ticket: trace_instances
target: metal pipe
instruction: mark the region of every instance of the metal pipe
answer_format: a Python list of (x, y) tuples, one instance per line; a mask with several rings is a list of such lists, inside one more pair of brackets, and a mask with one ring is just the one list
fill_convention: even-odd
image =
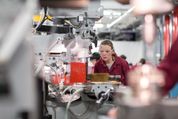
[(171, 48), (173, 41), (173, 14), (169, 14), (170, 21), (169, 26), (169, 33), (170, 39), (169, 48)]
[(124, 19), (127, 15), (133, 11), (135, 7), (134, 6), (132, 7), (121, 16), (108, 25), (107, 24), (107, 28), (110, 28), (117, 23)]

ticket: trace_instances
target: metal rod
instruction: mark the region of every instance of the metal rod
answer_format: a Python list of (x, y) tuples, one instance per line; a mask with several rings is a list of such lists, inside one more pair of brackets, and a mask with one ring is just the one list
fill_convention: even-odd
[(135, 7), (132, 7), (121, 16), (108, 25), (107, 24), (107, 28), (111, 28), (112, 26), (124, 19), (127, 15), (133, 11)]

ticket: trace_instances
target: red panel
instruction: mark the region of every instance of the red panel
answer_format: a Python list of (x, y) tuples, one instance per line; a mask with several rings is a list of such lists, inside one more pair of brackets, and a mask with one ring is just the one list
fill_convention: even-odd
[(70, 84), (77, 83), (85, 83), (86, 81), (86, 64), (85, 63), (77, 62), (71, 62), (71, 67), (70, 80)]

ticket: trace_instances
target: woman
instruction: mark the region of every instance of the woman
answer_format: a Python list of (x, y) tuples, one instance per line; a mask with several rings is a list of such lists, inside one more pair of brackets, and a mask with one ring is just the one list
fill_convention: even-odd
[(95, 65), (94, 69), (94, 73), (109, 73), (109, 75), (119, 76), (120, 78), (120, 80), (125, 86), (127, 82), (126, 79), (126, 74), (129, 69), (129, 66), (126, 60), (124, 60), (120, 57), (117, 56), (114, 50), (114, 48), (112, 42), (109, 40), (103, 40), (105, 41), (101, 42), (99, 49), (100, 57), (101, 57), (97, 62)]

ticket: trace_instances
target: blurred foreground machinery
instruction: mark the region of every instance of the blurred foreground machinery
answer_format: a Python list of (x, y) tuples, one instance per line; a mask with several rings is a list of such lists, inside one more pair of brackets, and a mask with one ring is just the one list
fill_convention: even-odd
[[(163, 97), (163, 91), (162, 89), (164, 85), (164, 74), (159, 71), (155, 66), (146, 64), (142, 66), (137, 67), (132, 71), (128, 75), (128, 82), (130, 89), (125, 95), (122, 100), (118, 100), (118, 106), (120, 107), (118, 111), (118, 119), (134, 119), (132, 118), (139, 119), (174, 119), (178, 118), (178, 113), (177, 115), (178, 107), (178, 99), (172, 99), (169, 97)], [(145, 34), (143, 35), (146, 45), (146, 56), (149, 61), (154, 60), (153, 56), (154, 52), (153, 48), (157, 34), (163, 43), (163, 47), (164, 51), (163, 56), (167, 54), (172, 44), (177, 38), (177, 5), (176, 7), (177, 2), (173, 0), (176, 8), (173, 8), (173, 4), (169, 1), (163, 0), (156, 0), (158, 1), (152, 0), (147, 1), (137, 0), (131, 0), (132, 5), (136, 8), (132, 11), (137, 15), (144, 15), (145, 19), (144, 28)], [(156, 16), (159, 14), (161, 16)]]
[(0, 21), (1, 28), (0, 29), (0, 118), (5, 119), (39, 119), (39, 114), (40, 112), (38, 104), (37, 91), (37, 83), (34, 77), (32, 68), (32, 51), (31, 46), (29, 41), (31, 38), (31, 19), (38, 3), (34, 0), (24, 0), (22, 1), (18, 0), (14, 0), (10, 1), (2, 0), (0, 3), (0, 14), (1, 18)]
[(130, 87), (128, 91), (125, 91), (125, 93), (120, 100), (116, 99), (119, 107), (118, 114), (118, 119), (131, 119), (135, 118), (140, 119), (176, 119), (178, 116), (177, 112), (178, 110), (178, 100), (176, 99), (172, 99), (167, 97), (163, 97), (162, 92), (162, 88), (164, 85), (164, 76), (162, 72), (157, 69), (153, 66), (149, 65), (145, 64), (147, 65), (140, 66), (136, 68), (128, 74), (128, 83)]

